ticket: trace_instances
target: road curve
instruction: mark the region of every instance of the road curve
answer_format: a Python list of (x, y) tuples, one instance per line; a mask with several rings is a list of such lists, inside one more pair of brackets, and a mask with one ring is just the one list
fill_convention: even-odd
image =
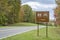
[[(14, 36), (14, 35), (23, 33), (29, 31), (37, 29), (37, 26), (32, 26), (28, 27), (29, 26), (23, 26), (19, 27), (21, 26), (17, 27), (18, 26), (14, 27), (13, 26), (11, 27), (0, 28), (0, 39), (6, 38), (7, 37)], [(43, 28), (45, 26), (40, 26), (40, 28)]]

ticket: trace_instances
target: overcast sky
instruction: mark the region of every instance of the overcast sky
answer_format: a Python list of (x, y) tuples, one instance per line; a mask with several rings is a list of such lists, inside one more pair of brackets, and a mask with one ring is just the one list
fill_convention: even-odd
[(27, 5), (31, 6), (31, 8), (35, 11), (49, 11), (50, 13), (50, 19), (53, 20), (54, 18), (54, 10), (52, 10), (56, 8), (56, 4), (55, 0), (21, 0), (22, 5), (29, 4)]

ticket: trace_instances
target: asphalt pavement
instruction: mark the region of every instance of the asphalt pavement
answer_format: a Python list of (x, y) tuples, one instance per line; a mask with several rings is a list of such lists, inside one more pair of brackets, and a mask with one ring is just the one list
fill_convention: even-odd
[[(26, 26), (18, 26), (12, 27), (14, 26), (10, 27), (11, 26), (8, 27), (0, 28), (0, 39), (6, 38), (12, 36), (17, 35), (15, 34), (20, 34), (25, 32), (37, 29), (37, 26), (28, 26), (30, 27)], [(43, 28), (45, 26), (39, 26), (39, 28)]]

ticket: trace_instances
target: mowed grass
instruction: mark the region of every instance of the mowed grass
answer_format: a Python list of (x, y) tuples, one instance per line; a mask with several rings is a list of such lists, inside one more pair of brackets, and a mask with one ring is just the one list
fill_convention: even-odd
[(0, 28), (5, 28), (9, 26), (7, 26), (0, 26)]
[(33, 23), (21, 22), (22, 23), (17, 23), (9, 25), (10, 26), (35, 26), (37, 24)]
[(38, 24), (33, 23), (21, 22), (21, 23), (9, 24), (11, 25), (4, 26), (0, 26), (0, 28), (9, 27), (13, 27), (11, 26), (16, 27), (22, 27), (20, 26), (24, 27), (22, 26), (28, 26), (28, 27), (32, 26), (36, 26)]
[(40, 29), (39, 33), (40, 31), (39, 36), (38, 38), (36, 33), (38, 32), (36, 31), (38, 30), (34, 30), (20, 34), (10, 37), (2, 39), (3, 40), (60, 40), (60, 29), (55, 27), (49, 27), (48, 30), (48, 37), (46, 39), (46, 28), (44, 28)]

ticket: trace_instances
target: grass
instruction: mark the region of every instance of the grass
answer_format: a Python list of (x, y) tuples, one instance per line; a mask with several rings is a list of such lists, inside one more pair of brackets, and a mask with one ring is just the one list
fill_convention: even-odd
[(9, 26), (0, 26), (0, 28), (4, 28)]
[[(60, 32), (59, 31), (60, 29), (55, 27), (49, 27), (48, 30), (48, 37), (46, 39), (46, 28), (40, 29), (39, 33), (40, 31), (40, 33), (39, 37), (38, 38), (36, 33), (38, 32), (35, 30), (34, 30), (20, 34), (10, 37), (2, 39), (3, 40), (60, 40)], [(59, 29), (59, 30), (58, 31), (58, 29)]]
[(23, 23), (17, 23), (9, 25), (10, 26), (35, 26), (37, 24), (31, 23), (21, 22)]
[(19, 26), (17, 27), (22, 26), (30, 26), (28, 27), (32, 26), (36, 26), (37, 24), (32, 23), (22, 22), (24, 23), (19, 23), (11, 24), (7, 26), (0, 26), (1, 29), (3, 27), (7, 27), (16, 26), (14, 27)]

